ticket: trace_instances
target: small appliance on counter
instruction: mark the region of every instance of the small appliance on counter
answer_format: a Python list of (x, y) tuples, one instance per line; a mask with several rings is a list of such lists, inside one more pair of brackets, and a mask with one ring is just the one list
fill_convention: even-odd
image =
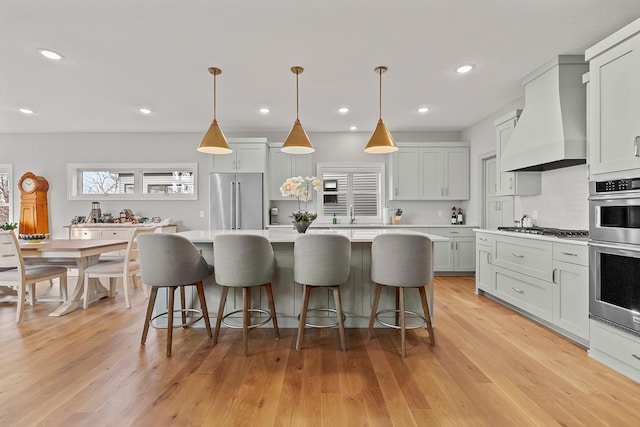
[(279, 209), (276, 207), (274, 207), (270, 209), (270, 225), (278, 225), (278, 221)]

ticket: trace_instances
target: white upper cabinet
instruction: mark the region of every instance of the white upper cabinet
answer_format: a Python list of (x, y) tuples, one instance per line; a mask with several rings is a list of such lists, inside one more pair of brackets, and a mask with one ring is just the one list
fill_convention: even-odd
[(540, 172), (503, 172), (501, 166), (501, 157), (507, 146), (517, 123), (521, 110), (516, 110), (495, 121), (496, 129), (496, 173), (497, 195), (535, 195), (541, 193), (541, 176)]
[(244, 140), (248, 142), (231, 142), (234, 140), (229, 140), (229, 145), (233, 152), (225, 155), (212, 155), (212, 171), (224, 173), (264, 173), (266, 169), (266, 162), (267, 150), (266, 139), (262, 138), (252, 138)]
[[(313, 154), (290, 154), (282, 152), (279, 146), (272, 146), (269, 150), (269, 176), (270, 200), (291, 200), (288, 196), (282, 196), (280, 187), (287, 178), (298, 176), (304, 177), (313, 175), (312, 164)], [(309, 192), (312, 197), (314, 192)]]
[(416, 143), (414, 144), (399, 144), (399, 150), (390, 156), (390, 200), (469, 200), (469, 143)]
[(598, 180), (625, 178), (640, 176), (640, 20), (637, 20), (586, 51), (586, 58), (589, 62), (588, 91), (588, 99), (589, 165), (591, 178)]
[(494, 157), (485, 162), (485, 175), (484, 179), (485, 189), (485, 197), (493, 197), (497, 195), (497, 175), (496, 165), (497, 159)]

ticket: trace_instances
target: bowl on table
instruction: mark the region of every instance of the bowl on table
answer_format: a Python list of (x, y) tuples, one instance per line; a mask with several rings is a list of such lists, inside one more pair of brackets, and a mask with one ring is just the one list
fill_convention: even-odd
[(39, 243), (47, 239), (48, 238), (48, 234), (19, 234), (19, 237), (23, 242), (28, 243)]

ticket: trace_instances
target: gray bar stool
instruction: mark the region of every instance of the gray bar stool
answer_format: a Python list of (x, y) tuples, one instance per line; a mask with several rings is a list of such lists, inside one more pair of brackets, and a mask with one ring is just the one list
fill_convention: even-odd
[[(151, 286), (151, 290), (142, 337), (141, 344), (145, 344), (149, 327), (155, 319), (161, 316), (168, 315), (167, 331), (167, 356), (171, 356), (175, 289), (180, 288), (182, 306), (180, 311), (182, 315), (182, 328), (204, 318), (208, 336), (212, 337), (207, 307), (204, 293), (203, 280), (214, 274), (213, 267), (206, 262), (192, 242), (181, 235), (149, 233), (139, 235), (137, 239), (139, 260), (142, 283)], [(169, 298), (167, 312), (162, 313), (152, 316), (158, 289), (162, 287), (169, 288)], [(185, 286), (196, 286), (202, 310), (185, 309), (184, 305), (185, 295)], [(186, 318), (186, 312), (197, 312), (202, 315), (187, 323)]]
[[(406, 357), (406, 348), (405, 341), (406, 329), (420, 328), (426, 324), (429, 333), (431, 345), (435, 345), (434, 335), (426, 292), (426, 287), (433, 279), (432, 256), (432, 242), (427, 236), (419, 234), (399, 233), (397, 234), (382, 234), (374, 238), (371, 249), (371, 279), (376, 285), (374, 300), (369, 325), (368, 340), (373, 336), (373, 328), (375, 319), (382, 325), (401, 330), (401, 337), (402, 357)], [(417, 313), (405, 311), (404, 288), (418, 288), (424, 312), (424, 316)], [(384, 310), (377, 312), (382, 286), (395, 287), (398, 292), (396, 294), (398, 309)], [(399, 315), (400, 325), (388, 323), (380, 320), (379, 315), (386, 312), (395, 312)], [(406, 314), (416, 315), (423, 320), (421, 324), (409, 327), (406, 326)]]
[[(245, 234), (230, 234), (228, 235), (220, 235), (214, 238), (214, 261), (216, 282), (223, 288), (214, 332), (214, 343), (217, 343), (221, 322), (232, 328), (240, 328), (224, 321), (227, 317), (240, 312), (244, 313), (242, 325), (243, 333), (244, 355), (248, 356), (248, 331), (253, 328), (261, 326), (272, 320), (277, 340), (280, 338), (271, 282), (278, 271), (273, 249), (269, 240), (262, 236)], [(243, 309), (234, 311), (223, 316), (224, 309), (229, 288), (243, 288)], [(252, 287), (264, 287), (267, 295), (270, 311), (255, 308), (251, 308), (251, 291)], [(250, 312), (260, 312), (270, 316), (260, 323), (250, 324)]]
[[(296, 346), (296, 350), (301, 350), (303, 335), (305, 326), (314, 327), (327, 327), (319, 325), (306, 323), (306, 319), (308, 311), (328, 311), (336, 313), (342, 350), (347, 351), (344, 327), (344, 315), (342, 309), (339, 287), (349, 280), (350, 272), (351, 242), (346, 236), (335, 234), (307, 234), (297, 237), (294, 246), (294, 282), (303, 285), (303, 302), (298, 331)], [(308, 310), (310, 294), (312, 288), (328, 288), (332, 290), (336, 309), (322, 308)]]

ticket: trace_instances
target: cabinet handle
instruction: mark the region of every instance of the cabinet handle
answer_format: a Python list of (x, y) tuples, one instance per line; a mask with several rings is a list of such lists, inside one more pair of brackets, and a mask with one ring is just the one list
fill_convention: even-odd
[(575, 253), (563, 252), (560, 252), (564, 255), (571, 256), (579, 256)]
[(510, 178), (510, 187), (508, 188), (513, 189), (513, 178)]
[(239, 159), (236, 163), (237, 169), (240, 169), (240, 161)]
[(458, 248), (458, 243), (456, 240), (455, 245), (455, 249), (457, 252)]
[(498, 202), (497, 203), (498, 209), (496, 210), (500, 210), (498, 211), (502, 210), (502, 202), (500, 201)]
[(482, 241), (488, 241), (486, 240), (488, 239), (484, 238), (479, 237), (478, 239)]
[(513, 290), (518, 293), (523, 294), (524, 294), (524, 291), (519, 289), (515, 287), (512, 287)]
[(236, 169), (236, 162), (234, 159), (232, 162), (232, 169)]
[(444, 196), (444, 188), (441, 188), (441, 196)]
[(512, 253), (513, 256), (519, 258), (523, 258), (524, 256), (524, 255), (516, 253)]
[(633, 357), (639, 360), (640, 360), (640, 356), (636, 354), (632, 354)]
[(450, 243), (450, 249), (453, 250), (454, 248), (454, 244), (452, 240)]
[(460, 232), (456, 231), (450, 231), (450, 234), (457, 234)]
[(492, 261), (491, 254), (490, 252), (487, 252), (487, 261), (490, 265)]
[(497, 184), (494, 184), (494, 191), (497, 192)]
[(445, 196), (448, 196), (448, 188), (445, 188)]
[(634, 156), (636, 157), (640, 157), (640, 136), (636, 136), (635, 138), (634, 145)]
[(552, 283), (557, 284), (556, 279), (556, 273), (557, 269), (553, 269), (552, 272)]

